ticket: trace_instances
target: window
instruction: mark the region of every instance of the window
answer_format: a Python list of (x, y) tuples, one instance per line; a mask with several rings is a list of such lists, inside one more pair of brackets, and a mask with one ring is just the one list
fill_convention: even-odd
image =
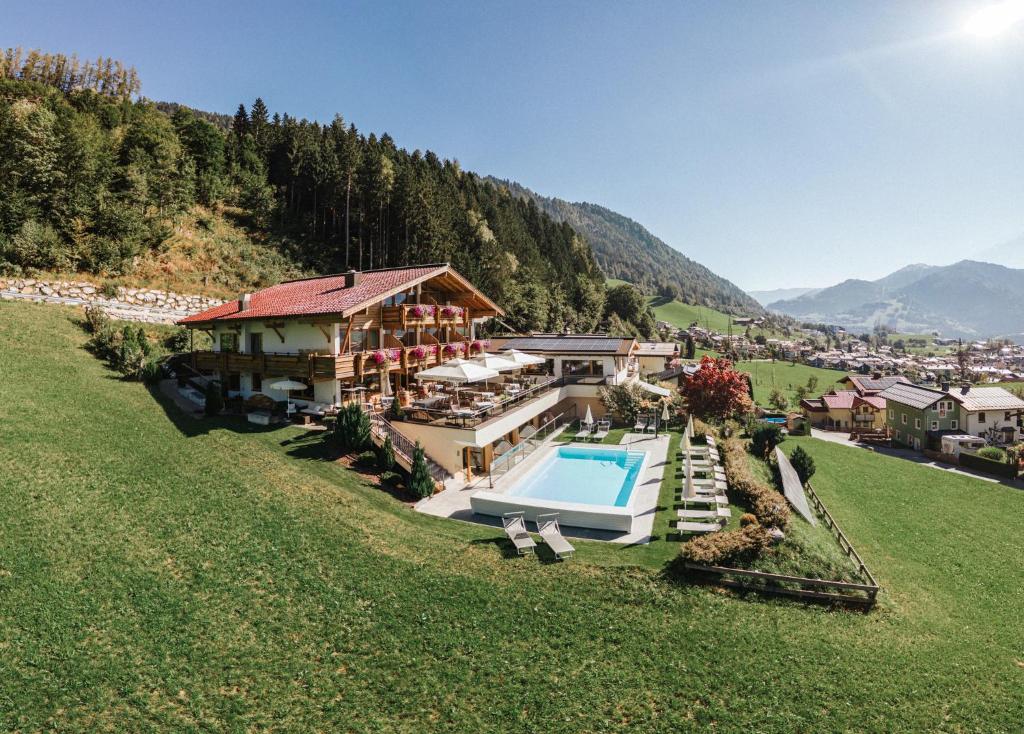
[(249, 352), (252, 354), (260, 354), (263, 352), (262, 345), (263, 347), (262, 334), (261, 332), (259, 333), (251, 333), (249, 340)]
[(238, 334), (233, 332), (225, 332), (220, 334), (220, 351), (233, 353), (238, 351)]
[(227, 384), (227, 390), (230, 392), (236, 392), (240, 391), (240, 373), (232, 372), (228, 373)]
[(915, 429), (920, 430), (922, 426), (922, 422), (920, 418), (916, 418), (915, 421)]
[(937, 421), (932, 421), (931, 424), (931, 430), (936, 432), (939, 428), (939, 422)]
[(900, 442), (902, 437), (901, 438), (901, 433), (898, 429), (895, 433), (895, 437), (897, 442)]
[(895, 411), (889, 408), (888, 413), (888, 417), (891, 421), (895, 419)]
[(1004, 421), (1010, 422), (1011, 418), (1011, 414), (1008, 410), (1004, 415)]
[(978, 414), (978, 418), (977, 418), (979, 423), (986, 423), (987, 421), (987, 417), (985, 412), (979, 412)]
[(950, 424), (951, 429), (956, 430), (959, 428), (958, 421), (959, 420), (953, 419)]
[(253, 386), (251, 388), (253, 392), (262, 392), (262, 377), (261, 373), (252, 373), (251, 381)]
[(901, 414), (901, 424), (903, 425), (907, 425), (907, 416), (905, 413)]

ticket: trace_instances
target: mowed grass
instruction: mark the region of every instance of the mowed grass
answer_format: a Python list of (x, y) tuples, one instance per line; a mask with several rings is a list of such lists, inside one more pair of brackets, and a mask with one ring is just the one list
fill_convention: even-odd
[(423, 517), (324, 456), (298, 429), (260, 430), (229, 420), (193, 422), (156, 399), (144, 386), (121, 382), (82, 349), (84, 337), (61, 308), (0, 302), (0, 731), (358, 731), (362, 732), (819, 731), (1018, 731), (1024, 711), (1024, 574), (1021, 526), (1024, 493), (812, 439), (788, 439), (783, 446), (805, 445), (819, 463), (814, 484), (885, 587), (880, 608), (868, 616), (782, 601), (744, 600), (717, 591), (674, 584), (644, 555), (653, 546), (595, 551), (582, 542), (579, 559), (561, 564), (510, 556), (493, 528)]
[(824, 369), (798, 363), (794, 364), (786, 361), (752, 360), (737, 362), (735, 366), (740, 371), (750, 374), (754, 392), (753, 396), (756, 403), (766, 407), (773, 389), (779, 389), (785, 394), (792, 408), (797, 409), (799, 401), (795, 391), (801, 386), (807, 386), (809, 378), (816, 377), (818, 381), (815, 389), (811, 392), (811, 396), (819, 396), (834, 387), (840, 389), (836, 382), (847, 374), (843, 371)]
[[(725, 333), (729, 330), (733, 317), (711, 308), (687, 304), (674, 300), (667, 302), (663, 299), (655, 298), (650, 301), (657, 319), (667, 322), (679, 328), (687, 328), (695, 322), (703, 328)], [(737, 326), (737, 333), (742, 333), (742, 329)]]

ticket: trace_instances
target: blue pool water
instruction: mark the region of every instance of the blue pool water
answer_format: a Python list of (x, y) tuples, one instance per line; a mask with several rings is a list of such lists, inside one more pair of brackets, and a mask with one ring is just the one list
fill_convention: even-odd
[(627, 505), (636, 483), (645, 454), (641, 452), (580, 447), (563, 447), (559, 448), (540, 465), (507, 492), (508, 496), (539, 498), (566, 502), (623, 507)]
[(785, 425), (787, 421), (786, 418), (780, 417), (765, 417), (760, 420), (766, 423), (778, 425)]

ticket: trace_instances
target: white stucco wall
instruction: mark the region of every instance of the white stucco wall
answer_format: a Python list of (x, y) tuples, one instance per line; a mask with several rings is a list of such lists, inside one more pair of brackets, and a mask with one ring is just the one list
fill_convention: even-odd
[(968, 412), (960, 409), (960, 430), (971, 435), (984, 437), (986, 433), (994, 428), (1010, 427), (1014, 429), (1016, 438), (1020, 438), (1021, 435), (1016, 423), (1016, 418), (1012, 413), (1009, 420), (1005, 420), (1005, 411), (984, 411), (986, 415), (986, 420), (983, 424), (978, 418), (978, 412)]

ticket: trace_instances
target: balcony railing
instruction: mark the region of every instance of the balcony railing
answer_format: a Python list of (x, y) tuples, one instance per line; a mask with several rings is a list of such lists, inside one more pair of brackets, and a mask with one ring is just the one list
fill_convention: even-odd
[(404, 329), (420, 327), (424, 328), (446, 326), (465, 326), (469, 324), (469, 314), (466, 308), (434, 305), (430, 304), (404, 304), (396, 306), (386, 306), (381, 308), (381, 319), (385, 328), (399, 328)]
[(568, 382), (563, 378), (546, 377), (544, 381), (496, 403), (490, 407), (474, 408), (455, 410), (449, 407), (435, 408), (414, 406), (405, 408), (405, 419), (412, 422), (463, 428), (473, 428), (518, 408), (552, 390), (560, 388)]
[[(361, 379), (363, 375), (379, 371), (383, 368), (390, 372), (412, 369), (422, 369), (436, 365), (455, 356), (466, 357), (464, 348), (469, 342), (450, 342), (462, 351), (456, 354), (447, 354), (445, 348), (449, 343), (400, 347), (379, 350), (373, 349), (336, 355), (313, 352), (276, 352), (246, 353), (207, 351), (193, 351), (191, 364), (194, 369), (207, 371), (259, 373), (268, 376), (304, 376), (311, 381), (334, 379)], [(370, 361), (370, 355), (377, 351), (398, 355), (380, 366)], [(426, 353), (418, 357), (421, 349)]]

